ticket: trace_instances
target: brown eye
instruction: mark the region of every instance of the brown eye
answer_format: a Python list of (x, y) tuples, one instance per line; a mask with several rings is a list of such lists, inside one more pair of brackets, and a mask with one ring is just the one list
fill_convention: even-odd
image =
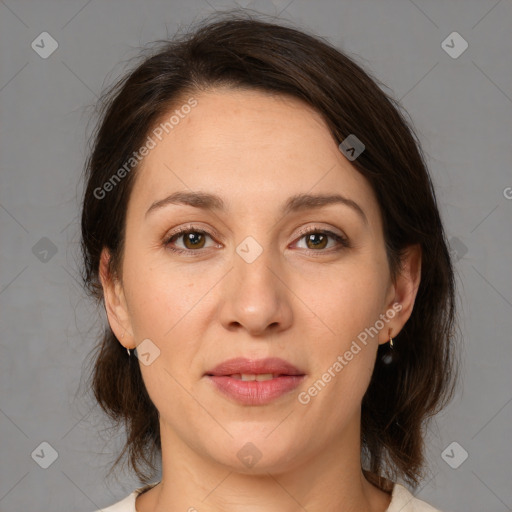
[(306, 235), (306, 244), (309, 249), (323, 249), (326, 247), (328, 240), (328, 235), (321, 233), (314, 233)]
[(188, 232), (183, 235), (184, 246), (188, 249), (194, 249), (203, 247), (205, 241), (204, 234), (199, 232)]
[[(306, 251), (321, 253), (326, 253), (350, 247), (348, 239), (341, 235), (329, 230), (314, 228), (310, 228), (301, 233), (298, 243), (302, 243), (304, 239), (304, 246), (299, 248), (306, 249)], [(334, 242), (329, 246), (330, 241)]]
[[(173, 251), (178, 252), (188, 252), (186, 251), (196, 252), (201, 249), (205, 248), (206, 240), (207, 237), (211, 238), (211, 236), (208, 232), (198, 229), (182, 229), (168, 238), (164, 243), (164, 245)], [(181, 240), (179, 239), (184, 239), (181, 243), (175, 244)]]

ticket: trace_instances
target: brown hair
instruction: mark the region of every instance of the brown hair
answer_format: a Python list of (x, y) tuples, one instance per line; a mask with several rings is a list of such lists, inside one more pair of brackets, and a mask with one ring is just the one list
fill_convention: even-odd
[[(361, 442), (363, 466), (368, 479), (385, 488), (383, 477), (396, 481), (399, 477), (415, 487), (423, 476), (424, 454), (423, 430), (428, 419), (441, 409), (452, 396), (455, 382), (454, 349), (454, 275), (432, 184), (417, 137), (402, 113), (399, 104), (379, 88), (380, 83), (350, 58), (326, 42), (294, 28), (256, 18), (244, 12), (231, 11), (206, 18), (195, 30), (168, 41), (158, 42), (152, 53), (104, 95), (100, 112), (101, 117), (85, 170), (85, 188), (81, 223), (85, 286), (100, 303), (103, 296), (98, 274), (101, 249), (105, 247), (111, 252), (110, 269), (117, 276), (122, 259), (126, 211), (137, 168), (133, 168), (102, 198), (98, 192), (142, 144), (159, 119), (187, 95), (223, 86), (290, 95), (304, 101), (322, 114), (337, 144), (353, 133), (365, 144), (365, 150), (352, 164), (369, 182), (377, 196), (383, 221), (384, 235), (391, 274), (396, 277), (404, 249), (411, 244), (420, 244), (422, 252), (421, 282), (411, 317), (394, 341), (394, 362), (385, 364), (386, 346), (380, 346), (372, 380), (362, 402)], [(136, 357), (129, 357), (107, 324), (101, 343), (96, 348), (91, 384), (98, 403), (117, 425), (124, 421), (127, 435), (126, 444), (110, 470), (128, 453), (130, 465), (143, 482), (150, 481), (155, 471), (154, 458), (160, 452), (159, 414), (147, 393)]]

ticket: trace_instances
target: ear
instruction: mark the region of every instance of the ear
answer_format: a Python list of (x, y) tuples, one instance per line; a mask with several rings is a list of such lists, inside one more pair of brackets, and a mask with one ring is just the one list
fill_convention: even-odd
[(396, 312), (379, 334), (379, 344), (387, 343), (391, 337), (396, 337), (412, 314), (414, 305), (421, 278), (421, 264), (422, 256), (420, 244), (408, 246), (404, 253), (398, 275), (390, 290), (390, 299), (387, 305), (387, 317), (391, 317), (391, 311)]
[(111, 255), (107, 248), (103, 248), (101, 253), (100, 260), (99, 276), (103, 288), (104, 302), (108, 320), (113, 333), (123, 346), (127, 348), (135, 348), (134, 338), (123, 288), (121, 280), (116, 276), (112, 275), (109, 266)]

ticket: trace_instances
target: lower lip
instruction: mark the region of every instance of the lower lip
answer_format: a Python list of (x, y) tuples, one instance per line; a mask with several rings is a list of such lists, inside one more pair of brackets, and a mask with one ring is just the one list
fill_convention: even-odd
[(214, 383), (219, 391), (238, 402), (245, 405), (264, 405), (297, 388), (306, 375), (299, 376), (282, 376), (264, 381), (244, 381), (227, 376), (208, 376), (209, 380)]

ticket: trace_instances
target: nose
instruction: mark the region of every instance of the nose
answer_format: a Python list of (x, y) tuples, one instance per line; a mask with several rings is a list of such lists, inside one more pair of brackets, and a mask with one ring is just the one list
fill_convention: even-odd
[(222, 325), (228, 330), (245, 330), (253, 336), (261, 336), (267, 334), (274, 334), (290, 327), (293, 320), (293, 314), (291, 305), (292, 293), (286, 282), (286, 278), (279, 264), (272, 256), (268, 250), (264, 250), (254, 261), (249, 262), (235, 253), (233, 260), (233, 268), (223, 281), (222, 302), (219, 315)]

